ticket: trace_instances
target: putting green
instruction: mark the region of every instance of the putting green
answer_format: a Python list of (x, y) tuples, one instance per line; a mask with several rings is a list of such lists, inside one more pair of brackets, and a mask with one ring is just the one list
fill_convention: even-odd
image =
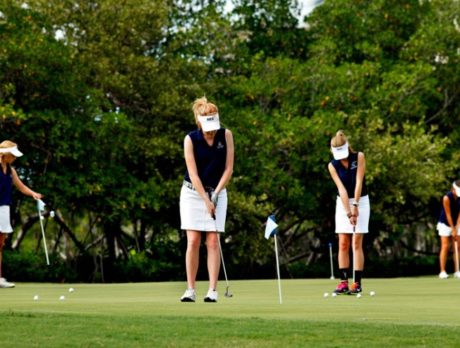
[[(198, 297), (196, 303), (180, 303), (179, 298), (184, 291), (185, 283), (71, 284), (18, 283), (15, 289), (0, 289), (1, 346), (25, 345), (48, 346), (144, 346), (197, 346), (211, 343), (216, 346), (268, 346), (272, 345), (297, 346), (302, 342), (318, 345), (379, 345), (384, 346), (389, 344), (412, 345), (443, 344), (447, 346), (456, 340), (455, 332), (452, 328), (460, 323), (459, 299), (460, 279), (440, 280), (434, 277), (383, 279), (365, 279), (363, 297), (343, 295), (332, 297), (331, 293), (338, 281), (325, 279), (299, 280), (282, 280), (282, 293), (283, 303), (279, 304), (277, 280), (261, 280), (231, 281), (230, 290), (233, 294), (232, 298), (224, 298), (225, 282), (220, 282), (219, 302), (214, 304), (201, 301), (207, 290), (207, 282), (199, 282), (197, 287)], [(262, 336), (253, 338), (253, 329)], [(421, 332), (414, 337), (414, 331), (417, 327)], [(136, 333), (123, 336), (123, 331)], [(376, 296), (369, 296), (370, 291), (375, 291)], [(77, 328), (70, 338), (71, 328)], [(422, 332), (431, 333), (427, 339)], [(205, 335), (212, 328), (212, 336)], [(324, 335), (334, 339), (326, 341)], [(361, 336), (359, 340), (346, 340)], [(432, 336), (435, 328), (439, 334)], [(56, 325), (63, 330), (55, 331)], [(343, 337), (337, 337), (344, 330)], [(75, 292), (68, 291), (71, 286)]]

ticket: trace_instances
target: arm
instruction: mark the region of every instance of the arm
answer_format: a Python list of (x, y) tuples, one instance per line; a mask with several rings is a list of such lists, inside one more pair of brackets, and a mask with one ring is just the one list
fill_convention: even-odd
[(444, 210), (446, 215), (447, 221), (452, 230), (452, 237), (456, 238), (457, 232), (453, 222), (450, 207), (450, 201), (447, 195), (446, 194), (443, 198), (443, 202), (442, 200)]
[(11, 167), (13, 182), (16, 187), (17, 187), (19, 191), (28, 196), (32, 197), (37, 200), (42, 198), (42, 194), (35, 192), (28, 187), (22, 182), (17, 174), (16, 170), (12, 167)]
[(224, 172), (215, 191), (217, 195), (225, 186), (226, 186), (232, 176), (234, 163), (234, 145), (232, 132), (230, 130), (226, 129), (226, 133), (225, 134), (227, 146), (226, 163)]
[(192, 184), (200, 196), (205, 202), (209, 213), (212, 215), (215, 213), (215, 208), (204, 188), (200, 178), (199, 177), (197, 168), (194, 156), (193, 145), (191, 138), (187, 135), (184, 140), (184, 155), (189, 176), (191, 180)]
[(333, 163), (329, 163), (328, 168), (331, 176), (338, 189), (340, 198), (349, 218), (351, 218), (351, 209), (349, 205), (349, 199), (348, 194), (343, 184), (338, 175), (336, 170), (332, 164)]
[[(360, 152), (358, 154), (358, 166), (357, 170), (356, 183), (354, 195), (354, 202), (359, 203), (359, 200), (361, 196), (362, 188), (365, 172), (366, 163), (364, 153)], [(352, 208), (352, 214), (358, 216), (359, 214), (358, 205), (353, 205)]]

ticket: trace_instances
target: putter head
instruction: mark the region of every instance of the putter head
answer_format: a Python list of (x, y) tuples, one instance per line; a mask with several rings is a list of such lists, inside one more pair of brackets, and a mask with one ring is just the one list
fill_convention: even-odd
[(233, 295), (233, 294), (229, 292), (228, 288), (227, 286), (225, 294), (224, 295), (224, 296), (229, 298), (234, 296)]

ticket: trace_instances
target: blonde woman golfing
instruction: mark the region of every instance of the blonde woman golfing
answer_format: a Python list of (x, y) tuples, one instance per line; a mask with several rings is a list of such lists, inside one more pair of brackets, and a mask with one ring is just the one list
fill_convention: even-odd
[(196, 296), (196, 279), (199, 263), (199, 250), (202, 236), (204, 232), (207, 250), (207, 265), (209, 277), (209, 286), (204, 302), (218, 302), (217, 284), (220, 266), (219, 233), (224, 232), (227, 206), (227, 195), (226, 186), (230, 179), (233, 171), (234, 157), (233, 135), (229, 129), (221, 128), (217, 106), (203, 97), (195, 101), (192, 108), (197, 126), (197, 129), (189, 133), (184, 139), (184, 153), (187, 170), (181, 190), (180, 203), (181, 229), (186, 230), (187, 238), (186, 265), (187, 281), (187, 289), (181, 298), (181, 302), (195, 302)]
[(6, 239), (13, 231), (10, 222), (10, 206), (12, 202), (12, 188), (13, 184), (24, 194), (32, 197), (35, 199), (41, 199), (42, 195), (33, 191), (22, 182), (18, 176), (16, 170), (12, 167), (12, 163), (19, 157), (23, 155), (19, 150), (16, 143), (7, 140), (0, 143), (0, 161), (1, 165), (0, 180), (0, 288), (10, 288), (15, 286), (15, 284), (7, 281), (3, 276), (2, 269), (2, 254)]
[[(331, 176), (338, 189), (338, 195), (336, 201), (336, 213), (335, 217), (336, 231), (339, 237), (339, 244), (338, 259), (340, 275), (341, 280), (334, 292), (337, 294), (356, 294), (362, 292), (361, 280), (364, 267), (363, 240), (364, 234), (368, 233), (368, 228), (370, 213), (370, 206), (367, 189), (365, 181), (365, 173), (366, 165), (364, 153), (360, 152), (354, 152), (351, 148), (343, 131), (339, 130), (331, 140), (331, 149), (334, 159), (329, 163), (328, 168)], [(353, 249), (353, 275), (354, 281), (350, 288), (348, 285), (350, 259), (349, 255), (350, 245)]]

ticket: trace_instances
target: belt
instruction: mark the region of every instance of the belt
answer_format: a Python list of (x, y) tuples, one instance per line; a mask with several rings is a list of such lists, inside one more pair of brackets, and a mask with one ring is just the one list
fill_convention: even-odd
[[(183, 180), (183, 186), (184, 186), (192, 190), (196, 191), (196, 190), (192, 183), (189, 182), (185, 180)], [(206, 186), (205, 188), (204, 186), (205, 191), (209, 193), (209, 192), (213, 192), (215, 189), (211, 187)]]

